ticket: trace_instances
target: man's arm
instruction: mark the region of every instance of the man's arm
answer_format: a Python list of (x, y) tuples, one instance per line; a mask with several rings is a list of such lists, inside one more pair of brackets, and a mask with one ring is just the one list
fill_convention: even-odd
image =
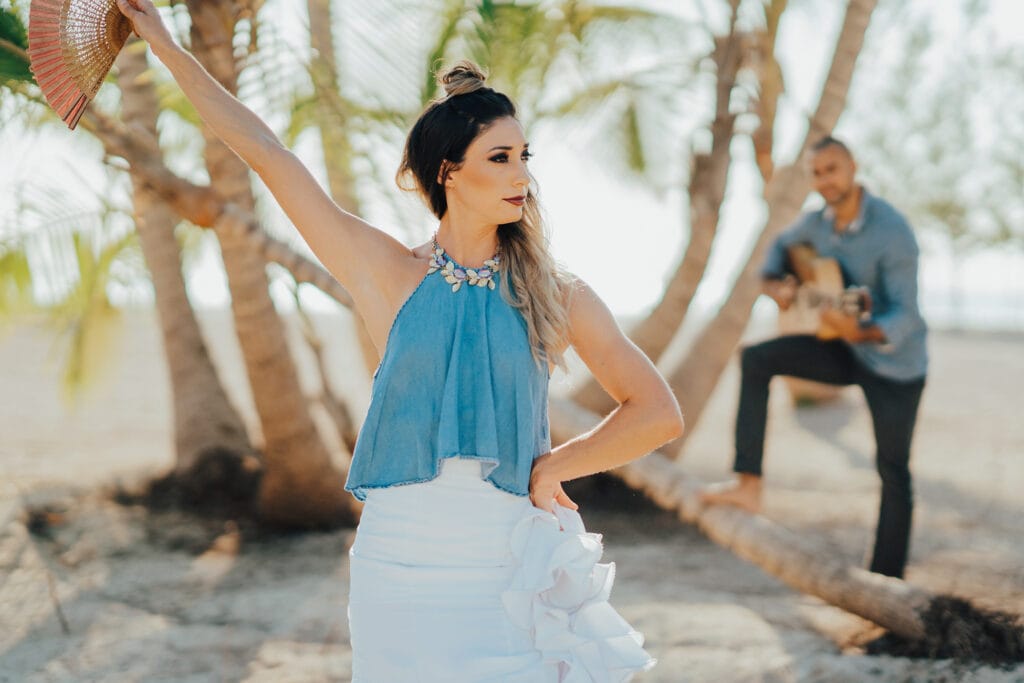
[(883, 329), (875, 323), (863, 325), (858, 317), (843, 313), (833, 308), (826, 308), (821, 311), (821, 317), (823, 324), (835, 332), (843, 339), (852, 343), (885, 343), (889, 341)]
[(775, 301), (781, 311), (786, 311), (792, 304), (795, 299), (798, 286), (796, 278), (789, 273), (780, 278), (769, 278), (767, 277), (762, 280), (762, 294), (767, 295)]
[(822, 320), (831, 326), (846, 340), (853, 343), (878, 343), (893, 346), (899, 346), (914, 329), (918, 316), (918, 272), (919, 250), (911, 229), (904, 221), (884, 225), (891, 233), (891, 238), (880, 258), (878, 291), (887, 303), (885, 310), (864, 322), (855, 317), (833, 310), (822, 311)]
[(787, 310), (794, 301), (799, 283), (796, 277), (790, 272), (789, 263), (788, 246), (804, 239), (803, 235), (813, 215), (809, 213), (803, 215), (796, 223), (781, 234), (770, 245), (760, 272), (762, 279), (761, 293), (773, 299), (782, 311)]
[(914, 330), (920, 317), (918, 299), (918, 277), (919, 249), (910, 227), (905, 222), (891, 226), (895, 233), (892, 243), (882, 256), (880, 267), (881, 290), (888, 301), (888, 307), (883, 312), (872, 316), (871, 323), (879, 328), (886, 343), (896, 346), (900, 346)]

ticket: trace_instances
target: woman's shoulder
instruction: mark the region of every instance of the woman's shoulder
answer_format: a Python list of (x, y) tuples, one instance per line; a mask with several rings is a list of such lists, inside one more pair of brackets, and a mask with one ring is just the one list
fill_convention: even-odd
[(563, 294), (566, 298), (567, 321), (569, 328), (569, 339), (578, 337), (582, 334), (591, 334), (607, 329), (608, 324), (614, 324), (614, 317), (609, 308), (594, 288), (580, 276), (566, 272), (563, 281)]
[(562, 294), (565, 299), (566, 306), (570, 313), (581, 297), (592, 298), (599, 298), (594, 289), (583, 278), (576, 274), (562, 269), (559, 273), (559, 281)]

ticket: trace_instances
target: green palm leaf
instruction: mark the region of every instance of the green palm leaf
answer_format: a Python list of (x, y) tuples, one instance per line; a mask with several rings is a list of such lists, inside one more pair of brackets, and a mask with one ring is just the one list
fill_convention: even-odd
[(27, 254), (18, 248), (14, 242), (0, 243), (0, 320), (33, 310), (32, 276)]
[[(604, 5), (576, 0), (556, 2), (523, 2), (487, 0), (464, 6), (461, 17), (457, 16), (457, 2), (447, 6), (440, 37), (429, 54), (431, 67), (467, 56), (491, 71), (493, 86), (507, 93), (517, 104), (521, 119), (531, 127), (550, 123), (588, 130), (619, 168), (642, 176), (654, 171), (648, 151), (656, 148), (645, 141), (673, 115), (673, 103), (690, 88), (701, 55), (681, 39), (697, 28), (680, 19), (651, 10), (621, 5)], [(603, 74), (599, 81), (592, 74)]]
[(20, 314), (39, 310), (47, 315), (48, 323), (60, 333), (57, 349), (62, 356), (62, 386), (66, 398), (74, 398), (108, 367), (114, 359), (115, 324), (119, 316), (109, 297), (110, 285), (135, 287), (147, 278), (136, 233), (130, 229), (124, 210), (102, 199), (100, 208), (67, 206), (65, 197), (49, 188), (23, 185), (19, 189), (14, 215), (0, 227), (0, 233), (8, 236), (0, 244), (0, 320), (12, 320)]
[(422, 107), (435, 97), (437, 93), (435, 70), (448, 53), (450, 45), (458, 36), (458, 24), (466, 13), (465, 0), (448, 0), (439, 12), (441, 19), (436, 37), (427, 53), (424, 63), (426, 67), (423, 77), (419, 100)]
[(0, 84), (6, 84), (10, 82), (27, 83), (36, 83), (29, 66), (29, 60), (27, 55), (28, 43), (27, 31), (18, 14), (12, 9), (0, 8)]
[(63, 331), (67, 344), (67, 356), (62, 379), (63, 390), (68, 398), (74, 397), (112, 364), (115, 356), (113, 342), (117, 337), (116, 323), (120, 322), (120, 314), (109, 300), (107, 288), (112, 279), (112, 266), (129, 251), (138, 249), (137, 233), (129, 232), (118, 239), (97, 248), (93, 241), (95, 236), (78, 233), (71, 234), (72, 245), (79, 276), (78, 282), (53, 309), (54, 320)]

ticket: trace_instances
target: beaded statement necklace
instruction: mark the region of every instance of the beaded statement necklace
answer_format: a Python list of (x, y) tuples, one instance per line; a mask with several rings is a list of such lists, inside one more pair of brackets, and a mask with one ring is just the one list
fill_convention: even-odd
[(437, 242), (435, 233), (433, 240), (434, 251), (431, 258), (428, 275), (439, 271), (446, 282), (452, 285), (452, 292), (458, 292), (464, 283), (469, 286), (486, 287), (494, 291), (496, 285), (494, 279), (495, 273), (500, 269), (500, 252), (496, 252), (490, 259), (485, 260), (483, 266), (476, 268), (467, 268), (454, 261)]

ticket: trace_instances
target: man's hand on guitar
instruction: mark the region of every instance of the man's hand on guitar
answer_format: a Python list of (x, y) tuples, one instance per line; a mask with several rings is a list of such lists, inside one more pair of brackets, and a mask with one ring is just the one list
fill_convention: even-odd
[(787, 274), (783, 279), (768, 279), (763, 282), (763, 292), (774, 300), (782, 311), (786, 311), (792, 304), (796, 297), (798, 286), (798, 280), (793, 276)]
[(826, 326), (839, 337), (850, 342), (856, 342), (860, 341), (861, 331), (858, 318), (854, 316), (846, 314), (830, 306), (824, 306), (820, 313), (822, 323)]
[(844, 313), (831, 306), (824, 306), (820, 313), (823, 326), (828, 328), (834, 335), (851, 343), (872, 342), (885, 342), (885, 335), (878, 326), (873, 325), (866, 327), (862, 327), (858, 316)]

